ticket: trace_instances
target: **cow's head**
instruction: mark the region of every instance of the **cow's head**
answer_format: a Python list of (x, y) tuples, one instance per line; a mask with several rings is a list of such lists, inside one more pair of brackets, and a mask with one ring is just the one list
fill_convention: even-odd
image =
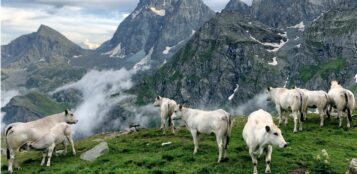
[(179, 104), (179, 106), (178, 104), (173, 114), (172, 115), (172, 119), (175, 120), (182, 118), (184, 108), (183, 105)]
[(161, 105), (162, 97), (158, 96), (155, 98), (154, 105), (155, 106), (160, 106)]
[(64, 113), (65, 117), (65, 122), (69, 124), (76, 124), (78, 121), (75, 117), (73, 113), (74, 112), (72, 112), (67, 109), (66, 109)]
[(339, 83), (338, 81), (334, 80), (332, 81), (331, 82), (331, 88), (337, 88), (342, 87)]
[(275, 125), (269, 126), (268, 125), (265, 127), (266, 135), (267, 133), (266, 139), (267, 137), (268, 144), (280, 146), (278, 147), (283, 148), (287, 147), (288, 143), (284, 140), (284, 137), (283, 137), (280, 129)]
[(272, 100), (272, 92), (273, 88), (271, 87), (267, 87), (267, 92), (266, 90), (267, 97), (268, 98), (265, 100), (270, 101)]

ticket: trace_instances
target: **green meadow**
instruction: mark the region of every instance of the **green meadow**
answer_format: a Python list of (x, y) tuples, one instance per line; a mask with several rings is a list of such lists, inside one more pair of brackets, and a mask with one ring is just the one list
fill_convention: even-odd
[[(165, 135), (158, 129), (141, 129), (140, 131), (107, 139), (110, 148), (109, 152), (92, 162), (83, 161), (79, 158), (80, 154), (91, 148), (97, 144), (96, 139), (104, 139), (108, 134), (100, 134), (76, 141), (77, 156), (73, 156), (70, 150), (65, 156), (53, 156), (51, 167), (44, 167), (40, 166), (41, 156), (41, 152), (22, 152), (18, 154), (18, 160), (22, 168), (13, 172), (28, 174), (49, 173), (47, 174), (57, 173), (68, 174), (72, 173), (95, 174), (128, 173), (133, 174), (150, 173), (154, 174), (185, 173), (236, 173), (240, 174), (251, 173), (253, 167), (248, 151), (241, 134), (247, 117), (235, 117), (236, 120), (232, 131), (231, 140), (228, 149), (228, 160), (221, 163), (216, 162), (218, 154), (214, 135), (201, 135), (199, 143), (200, 148), (197, 154), (193, 156), (193, 143), (190, 133), (184, 128), (180, 128), (176, 135), (169, 133)], [(304, 132), (293, 133), (293, 122), (290, 117), (288, 126), (281, 126), (284, 138), (290, 144), (286, 149), (273, 148), (271, 168), (274, 174), (279, 173), (283, 174), (292, 173), (333, 173), (342, 174), (347, 170), (350, 159), (357, 157), (357, 116), (353, 118), (354, 128), (346, 129), (346, 123), (345, 121), (342, 128), (338, 128), (338, 119), (334, 117), (325, 121), (325, 127), (319, 128), (319, 116), (311, 113), (304, 125)], [(265, 158), (263, 154), (258, 163), (259, 173), (264, 173), (265, 167)], [(5, 156), (1, 157), (1, 173), (7, 173), (7, 161)], [(315, 159), (321, 157), (321, 149), (325, 149), (330, 158), (326, 161)], [(170, 145), (162, 146), (163, 142), (173, 142)]]

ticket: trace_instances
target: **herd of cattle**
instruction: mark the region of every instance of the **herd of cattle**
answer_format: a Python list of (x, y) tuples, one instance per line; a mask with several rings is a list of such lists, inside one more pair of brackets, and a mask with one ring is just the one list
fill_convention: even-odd
[[(331, 108), (336, 108), (339, 119), (339, 127), (342, 126), (343, 113), (347, 113), (347, 127), (351, 127), (352, 115), (352, 111), (355, 106), (355, 101), (354, 94), (350, 91), (344, 88), (336, 81), (332, 81), (330, 89), (328, 93), (321, 91), (311, 91), (304, 89), (296, 88), (292, 89), (267, 87), (267, 100), (274, 102), (279, 116), (279, 126), (284, 119), (286, 125), (288, 121), (288, 113), (292, 114), (294, 121), (294, 132), (297, 132), (297, 127), (299, 123), (299, 130), (302, 131), (302, 124), (306, 118), (308, 108), (317, 108), (321, 119), (320, 126), (323, 126), (325, 117), (330, 115)], [(51, 157), (56, 145), (64, 143), (65, 153), (67, 150), (67, 141), (71, 144), (74, 156), (76, 154), (72, 137), (70, 124), (76, 124), (78, 121), (72, 112), (65, 110), (65, 112), (49, 116), (33, 121), (25, 123), (19, 122), (8, 125), (5, 130), (5, 139), (7, 152), (8, 166), (8, 171), (13, 173), (13, 166), (20, 168), (15, 159), (15, 152), (24, 149), (30, 150), (31, 149), (43, 151), (43, 158), (40, 165), (44, 165), (47, 157), (47, 166), (50, 166)], [(193, 138), (194, 146), (193, 154), (197, 153), (198, 147), (198, 133), (215, 134), (218, 147), (218, 162), (221, 162), (222, 158), (227, 158), (227, 147), (229, 143), (233, 121), (229, 113), (221, 109), (211, 111), (207, 111), (185, 107), (170, 99), (159, 96), (155, 98), (154, 106), (160, 107), (161, 115), (161, 128), (165, 134), (167, 118), (170, 127), (171, 124), (172, 132), (175, 133), (174, 119), (182, 119)], [(271, 173), (270, 166), (272, 150), (272, 144), (284, 149), (288, 144), (284, 139), (278, 126), (274, 124), (272, 117), (268, 112), (261, 109), (250, 114), (243, 130), (242, 136), (249, 149), (249, 153), (252, 159), (253, 165), (253, 173), (257, 173), (257, 159), (264, 151), (266, 154), (266, 173)]]

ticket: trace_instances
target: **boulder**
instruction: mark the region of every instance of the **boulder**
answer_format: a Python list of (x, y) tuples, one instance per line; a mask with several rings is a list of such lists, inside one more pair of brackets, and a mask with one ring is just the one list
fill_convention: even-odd
[(104, 154), (105, 153), (109, 151), (109, 148), (107, 142), (101, 142), (101, 143), (97, 145), (93, 148), (81, 154), (80, 158), (83, 160), (89, 161), (93, 161)]

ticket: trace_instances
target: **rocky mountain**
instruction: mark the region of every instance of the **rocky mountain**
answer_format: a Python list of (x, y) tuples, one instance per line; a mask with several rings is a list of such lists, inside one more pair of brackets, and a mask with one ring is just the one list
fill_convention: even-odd
[(145, 79), (139, 90), (140, 94), (138, 98), (144, 102), (157, 94), (175, 98), (178, 102), (187, 103), (191, 105), (213, 105), (229, 103), (229, 98), (233, 93), (237, 93), (233, 101), (237, 103), (238, 99), (245, 99), (250, 98), (265, 89), (266, 85), (278, 84), (283, 85), (287, 75), (287, 71), (284, 67), (274, 66), (274, 53), (280, 49), (287, 41), (286, 34), (282, 31), (270, 28), (262, 23), (255, 21), (243, 16), (238, 12), (229, 11), (219, 14), (203, 26), (184, 47), (172, 59), (150, 78)]
[[(181, 103), (186, 103), (193, 106), (214, 106), (239, 105), (261, 94), (267, 86), (285, 86), (290, 87), (295, 85), (312, 89), (319, 89), (328, 90), (330, 80), (338, 80), (345, 86), (357, 93), (357, 86), (355, 82), (356, 66), (357, 41), (356, 36), (357, 28), (353, 27), (357, 19), (356, 15), (357, 9), (354, 2), (345, 1), (334, 8), (308, 22), (294, 26), (278, 29), (261, 23), (272, 24), (261, 21), (250, 15), (245, 15), (233, 8), (243, 9), (248, 7), (252, 8), (258, 3), (264, 4), (273, 1), (253, 1), (252, 7), (239, 2), (235, 4), (227, 5), (228, 8), (205, 24), (179, 52), (153, 75), (145, 78), (138, 86), (136, 90), (139, 94), (137, 104), (150, 102), (155, 95), (171, 97)], [(260, 7), (267, 13), (278, 10)], [(291, 25), (291, 23), (284, 23), (276, 26)], [(291, 15), (289, 11), (285, 11), (287, 17)], [(308, 1), (316, 3), (321, 1)]]
[(2, 75), (6, 76), (6, 78), (2, 78), (2, 88), (5, 90), (22, 87), (29, 88), (38, 88), (42, 91), (48, 91), (72, 81), (77, 80), (83, 76), (86, 71), (84, 68), (70, 66), (71, 61), (88, 55), (91, 51), (89, 50), (83, 49), (68, 39), (57, 31), (45, 25), (41, 25), (37, 31), (33, 33), (21, 36), (8, 44), (1, 46)]
[(62, 63), (66, 63), (72, 59), (76, 56), (84, 55), (89, 50), (85, 50), (80, 47), (55, 30), (45, 25), (41, 25), (37, 31), (33, 33), (22, 36), (14, 40), (7, 45), (1, 46), (1, 54), (2, 68), (8, 68), (17, 69), (26, 68), (31, 65), (42, 64), (48, 65)]
[(186, 42), (204, 22), (208, 21), (215, 13), (200, 0), (140, 0), (136, 8), (119, 26), (113, 37), (108, 41), (102, 44), (90, 58), (83, 61), (79, 59), (73, 62), (74, 64), (82, 66), (82, 65), (104, 67), (118, 68), (123, 67), (139, 69), (148, 69), (149, 66), (156, 67), (168, 60), (177, 50), (183, 46)]
[(251, 6), (246, 5), (246, 4), (239, 0), (232, 0), (226, 5), (225, 11), (237, 11), (244, 15), (247, 15), (269, 26), (276, 28), (284, 28), (290, 26), (296, 25), (303, 21), (311, 21), (315, 18), (319, 16), (335, 6), (340, 5), (338, 4), (344, 0), (253, 0)]

